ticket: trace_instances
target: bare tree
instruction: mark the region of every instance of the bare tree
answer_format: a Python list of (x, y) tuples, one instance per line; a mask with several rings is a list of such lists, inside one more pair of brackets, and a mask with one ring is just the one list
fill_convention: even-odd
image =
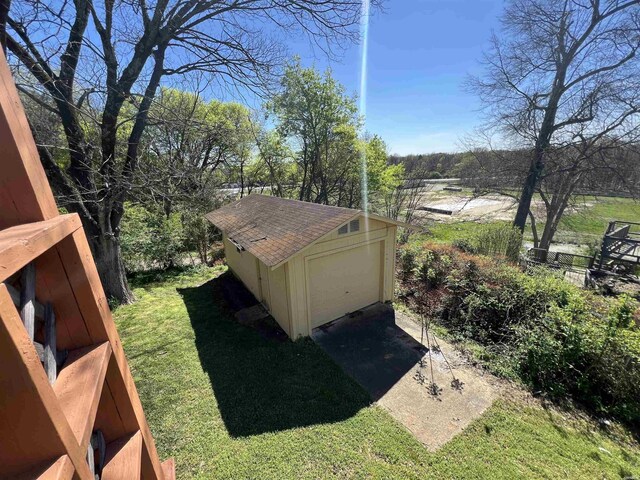
[[(585, 203), (585, 194), (614, 194), (636, 197), (640, 196), (640, 165), (638, 153), (638, 130), (626, 130), (625, 138), (607, 136), (604, 132), (587, 138), (577, 134), (569, 144), (549, 148), (546, 153), (546, 166), (535, 189), (540, 201), (532, 203), (528, 213), (534, 246), (546, 250), (550, 247), (565, 212), (583, 207)], [(512, 197), (516, 203), (519, 198), (516, 189), (527, 176), (527, 164), (531, 154), (528, 150), (503, 150), (487, 148), (471, 151), (470, 161), (462, 170), (464, 184), (474, 187), (474, 196), (481, 196), (496, 193), (503, 196)]]
[(544, 206), (544, 229), (539, 237), (533, 220), (532, 227), (536, 247), (546, 250), (550, 247), (564, 213), (571, 208), (579, 208), (584, 202), (580, 194), (587, 193), (617, 192), (637, 197), (640, 192), (637, 181), (637, 157), (630, 154), (635, 147), (621, 142), (619, 138), (609, 138), (597, 135), (589, 138), (584, 138), (556, 151), (549, 152), (546, 166), (536, 191), (540, 197)]
[(427, 177), (425, 169), (417, 168), (407, 173), (401, 184), (383, 193), (384, 214), (389, 218), (396, 220), (401, 220), (407, 223), (411, 224), (414, 219), (415, 213), (420, 204), (423, 195), (433, 190), (433, 184), (424, 184), (424, 179)]
[(491, 49), (485, 57), (487, 69), (485, 77), (471, 80), (471, 87), (477, 92), (486, 106), (491, 126), (512, 142), (512, 147), (531, 151), (522, 184), (514, 226), (524, 230), (534, 194), (538, 190), (548, 164), (548, 157), (569, 145), (582, 143), (582, 139), (601, 135), (604, 131), (609, 136), (623, 139), (636, 129), (640, 97), (637, 51), (640, 46), (640, 0), (511, 0), (504, 13), (502, 36), (493, 35)]
[[(359, 0), (159, 0), (155, 2), (136, 0), (125, 2), (77, 0), (66, 2), (30, 0), (15, 0), (10, 4), (3, 1), (0, 10), (0, 38), (20, 67), (24, 67), (35, 81), (19, 85), (22, 92), (55, 114), (62, 125), (67, 148), (65, 160), (58, 161), (39, 138), (41, 159), (54, 189), (67, 208), (81, 215), (107, 295), (125, 303), (131, 300), (120, 251), (119, 230), (125, 202), (138, 168), (141, 140), (148, 121), (148, 112), (160, 84), (166, 76), (203, 72), (214, 76), (221, 85), (238, 85), (258, 91), (268, 84), (284, 58), (281, 40), (265, 35), (264, 25), (268, 24), (283, 36), (295, 31), (305, 32), (314, 43), (329, 52), (337, 39), (356, 39), (361, 6)], [(130, 112), (123, 111), (126, 104), (134, 105)]]

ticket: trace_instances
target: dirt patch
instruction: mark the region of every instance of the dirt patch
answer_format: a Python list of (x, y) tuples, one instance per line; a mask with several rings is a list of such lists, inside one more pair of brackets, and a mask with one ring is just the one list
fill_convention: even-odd
[(431, 192), (422, 196), (420, 203), (420, 207), (428, 207), (452, 212), (450, 216), (438, 215), (434, 216), (435, 221), (483, 221), (506, 220), (512, 217), (515, 206), (515, 201), (509, 197), (497, 195), (489, 195), (481, 197), (474, 197), (470, 195), (458, 194), (450, 194), (444, 195), (440, 192)]
[[(517, 202), (514, 198), (504, 195), (496, 194), (484, 195), (480, 197), (474, 197), (469, 190), (463, 193), (438, 191), (434, 190), (423, 194), (420, 199), (419, 208), (429, 207), (452, 212), (452, 215), (434, 215), (430, 217), (437, 221), (451, 222), (462, 221), (509, 221), (513, 219), (517, 208)], [(537, 218), (544, 218), (545, 207), (543, 202), (539, 199), (534, 199), (531, 207)], [(593, 206), (593, 203), (587, 202), (583, 204), (567, 207), (566, 214), (575, 213)]]

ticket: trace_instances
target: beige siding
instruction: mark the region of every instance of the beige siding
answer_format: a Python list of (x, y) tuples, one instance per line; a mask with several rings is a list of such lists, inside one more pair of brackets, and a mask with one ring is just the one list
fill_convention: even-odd
[[(289, 274), (289, 300), (291, 315), (291, 338), (310, 335), (313, 326), (311, 308), (312, 288), (317, 288), (317, 281), (310, 282), (310, 276), (309, 261), (323, 255), (330, 255), (351, 249), (356, 249), (364, 245), (376, 243), (380, 243), (380, 272), (378, 276), (380, 284), (380, 301), (388, 301), (393, 300), (394, 286), (395, 241), (396, 226), (379, 221), (365, 218), (360, 216), (360, 232), (338, 235), (337, 229), (324, 237), (314, 245), (290, 260), (287, 265)], [(361, 268), (363, 279), (365, 275), (370, 275), (371, 262), (364, 266), (352, 265), (356, 269)], [(375, 264), (376, 260), (372, 257), (371, 261)], [(359, 308), (367, 306), (363, 304)]]
[(262, 302), (266, 309), (270, 311), (272, 303), (271, 302), (270, 269), (262, 261), (258, 260), (259, 270), (260, 294), (258, 300)]
[(376, 220), (372, 219), (368, 219), (362, 216), (359, 217), (360, 225), (360, 232), (354, 233), (338, 234), (338, 229), (336, 229), (327, 235), (322, 238), (317, 244), (326, 242), (340, 238), (346, 238), (352, 236), (356, 236), (361, 235), (366, 232), (372, 232), (378, 230), (382, 230), (386, 229), (389, 225), (383, 222)]
[(282, 266), (276, 269), (272, 270), (254, 256), (246, 251), (238, 252), (235, 246), (223, 235), (227, 264), (233, 272), (265, 307), (288, 335), (292, 336), (289, 311), (287, 288), (286, 267)]
[(396, 249), (397, 227), (394, 225), (389, 225), (387, 229), (387, 235), (385, 239), (384, 246), (385, 249), (384, 254), (383, 298), (383, 302), (393, 301), (395, 292), (395, 276), (396, 254)]
[(272, 315), (285, 332), (291, 337), (291, 333), (289, 311), (287, 288), (286, 268), (284, 265), (274, 270), (270, 270), (268, 274), (269, 292), (270, 297), (269, 310)]
[(240, 252), (223, 236), (228, 266), (267, 309), (287, 334), (293, 339), (309, 335), (314, 327), (375, 302), (393, 300), (394, 284), (396, 227), (381, 221), (365, 218), (360, 216), (360, 232), (338, 234), (337, 229), (325, 236), (312, 246), (296, 255), (283, 265), (272, 270), (246, 251)]
[(245, 251), (238, 251), (234, 245), (228, 241), (226, 235), (223, 235), (223, 240), (225, 251), (226, 260), (229, 267), (233, 272), (244, 284), (258, 300), (261, 300), (258, 270), (258, 261), (255, 256)]

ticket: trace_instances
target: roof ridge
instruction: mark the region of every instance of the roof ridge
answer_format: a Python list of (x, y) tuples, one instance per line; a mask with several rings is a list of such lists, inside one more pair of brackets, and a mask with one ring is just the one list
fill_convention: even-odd
[(279, 202), (288, 203), (293, 203), (305, 205), (320, 206), (324, 208), (337, 209), (353, 212), (365, 213), (361, 210), (348, 207), (344, 207), (324, 204), (289, 198), (281, 197), (259, 193), (253, 192), (231, 203), (236, 204), (244, 199), (251, 197), (259, 197), (271, 200), (275, 200)]

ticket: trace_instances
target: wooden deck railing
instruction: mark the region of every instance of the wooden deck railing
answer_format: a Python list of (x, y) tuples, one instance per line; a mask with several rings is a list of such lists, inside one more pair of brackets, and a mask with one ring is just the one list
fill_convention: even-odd
[(607, 230), (602, 242), (598, 263), (599, 269), (608, 269), (620, 264), (628, 264), (626, 265), (640, 264), (640, 223), (632, 222), (613, 221), (609, 223)]
[(105, 480), (116, 479), (173, 480), (175, 476), (173, 461), (160, 462), (152, 436), (78, 214), (60, 215), (44, 171), (4, 55), (0, 48), (0, 137), (2, 148), (0, 175), (0, 479), (58, 479)]

